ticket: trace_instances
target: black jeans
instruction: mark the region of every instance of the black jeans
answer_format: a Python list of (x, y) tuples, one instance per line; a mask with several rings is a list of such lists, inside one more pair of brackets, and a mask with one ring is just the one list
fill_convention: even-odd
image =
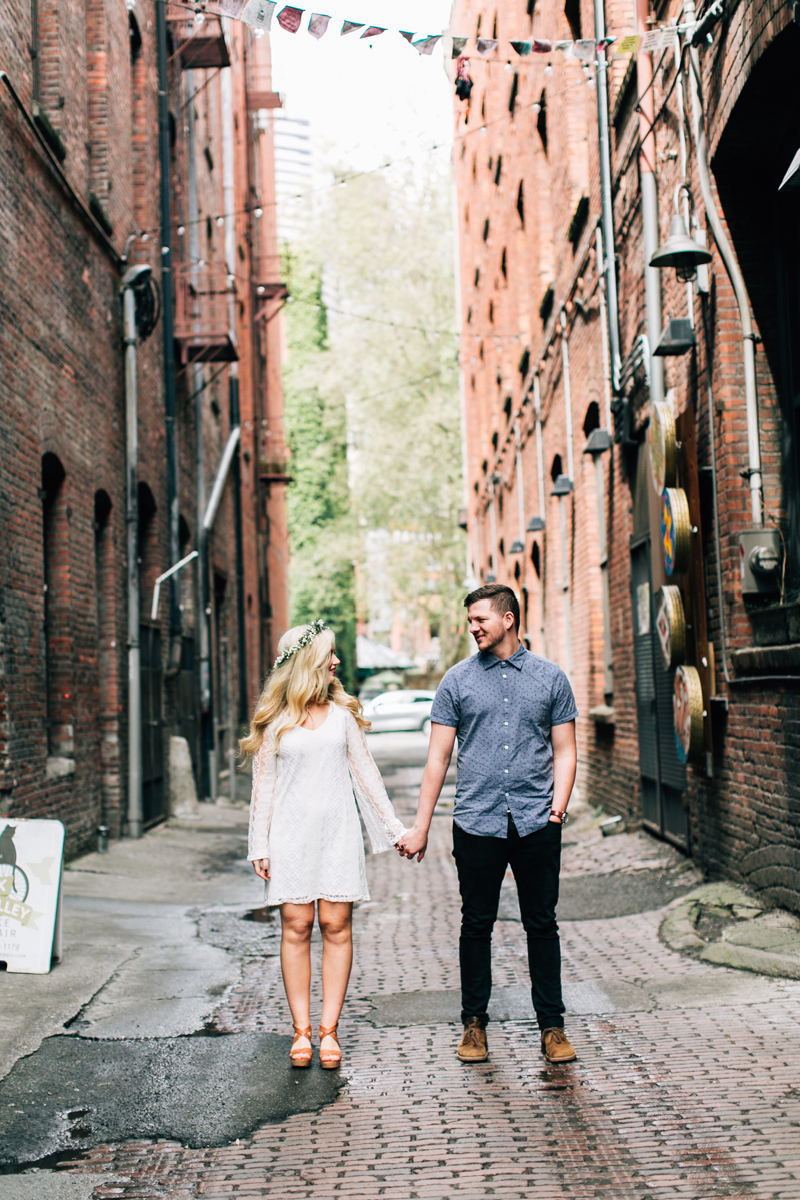
[(492, 983), (491, 968), (491, 935), (498, 913), (501, 886), (507, 867), (511, 866), (517, 886), (523, 927), (527, 935), (532, 1001), (540, 1029), (563, 1026), (564, 1005), (562, 1001), (560, 947), (555, 913), (558, 897), (562, 824), (549, 821), (544, 828), (521, 838), (509, 815), (508, 838), (495, 838), (467, 833), (453, 823), (454, 853), (462, 902), (462, 920), (459, 951), (462, 989), (462, 1022), (476, 1016), (486, 1024)]

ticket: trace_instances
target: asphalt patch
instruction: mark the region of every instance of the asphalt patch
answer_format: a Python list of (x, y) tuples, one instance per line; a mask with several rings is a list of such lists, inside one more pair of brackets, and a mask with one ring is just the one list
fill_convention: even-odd
[(317, 1111), (334, 1100), (343, 1082), (339, 1072), (323, 1071), (316, 1062), (309, 1070), (292, 1069), (288, 1060), (291, 1038), (267, 1033), (206, 1037), (186, 1037), (133, 1041), (88, 1040), (64, 1034), (45, 1039), (37, 1052), (19, 1061), (0, 1084), (0, 1123), (3, 1129), (0, 1165), (33, 1163), (65, 1150), (82, 1150), (132, 1139), (167, 1139), (194, 1148), (226, 1146), (268, 1123), (281, 1122), (296, 1113)]
[[(671, 872), (647, 869), (625, 873), (621, 872), (562, 877), (560, 883), (557, 916), (560, 922), (611, 918), (658, 910), (696, 887), (696, 880), (690, 871)], [(521, 920), (516, 888), (512, 880), (503, 884), (498, 918), (509, 920)]]

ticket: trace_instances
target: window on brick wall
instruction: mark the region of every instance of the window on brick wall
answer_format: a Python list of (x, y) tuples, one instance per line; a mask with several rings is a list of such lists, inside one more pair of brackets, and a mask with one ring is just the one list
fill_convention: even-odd
[(524, 184), (522, 180), (520, 180), (518, 187), (516, 203), (516, 207), (519, 218), (522, 225), (524, 228), (525, 222), (524, 195)]
[(41, 466), (41, 492), (43, 519), (43, 621), (45, 705), (48, 757), (73, 758), (72, 695), (72, 676), (70, 622), (69, 517), (64, 489), (65, 473), (62, 463), (54, 453), (45, 453)]
[(534, 541), (532, 546), (531, 555), (531, 561), (538, 579), (541, 577), (541, 567), (540, 552), (538, 543)]
[(547, 155), (548, 149), (547, 118), (546, 93), (543, 88), (538, 102), (534, 109), (537, 115), (537, 120), (536, 122), (537, 130), (545, 155)]
[(581, 23), (581, 5), (580, 0), (566, 0), (564, 11), (565, 16), (567, 20), (572, 38), (578, 40), (582, 38)]
[(563, 472), (562, 460), (560, 455), (556, 454), (553, 459), (550, 472), (553, 483)]
[(600, 427), (600, 418), (599, 407), (596, 401), (591, 401), (587, 408), (583, 426), (583, 431), (587, 439), (593, 431)]
[(159, 558), (155, 523), (154, 519), (157, 511), (157, 505), (151, 489), (146, 482), (140, 481), (138, 485), (138, 507), (139, 511), (138, 534), (138, 547), (140, 590), (140, 602), (142, 617), (149, 616), (155, 579), (165, 568)]
[(513, 120), (515, 112), (519, 88), (519, 75), (515, 72), (512, 80), (509, 97), (508, 106), (510, 114)]

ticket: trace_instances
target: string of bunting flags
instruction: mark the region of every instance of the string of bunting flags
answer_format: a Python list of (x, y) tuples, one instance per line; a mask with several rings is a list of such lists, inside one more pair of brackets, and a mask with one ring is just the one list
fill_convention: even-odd
[[(534, 54), (550, 54), (557, 50), (566, 57), (589, 63), (593, 62), (598, 51), (614, 45), (615, 55), (627, 55), (641, 52), (658, 53), (672, 45), (680, 26), (650, 30), (644, 34), (629, 34), (619, 37), (609, 37), (600, 42), (595, 39), (561, 40), (540, 39), (513, 40), (508, 43), (520, 59)], [(215, 0), (216, 11), (221, 15), (242, 21), (261, 33), (269, 32), (279, 0)], [(388, 28), (344, 19), (339, 32), (342, 37), (355, 34), (362, 40), (372, 40), (386, 32)], [(417, 35), (414, 31), (399, 30), (400, 35), (422, 55), (430, 55), (445, 34)], [(307, 10), (286, 5), (277, 14), (276, 21), (284, 31), (294, 34), (300, 30)], [(311, 12), (305, 31), (318, 40), (327, 35), (332, 18), (327, 14)], [(475, 42), (478, 55), (487, 59), (498, 51), (500, 39), (478, 37)], [(452, 36), (452, 59), (464, 56), (469, 37)], [(206, 5), (200, 4), (200, 12), (204, 11)]]

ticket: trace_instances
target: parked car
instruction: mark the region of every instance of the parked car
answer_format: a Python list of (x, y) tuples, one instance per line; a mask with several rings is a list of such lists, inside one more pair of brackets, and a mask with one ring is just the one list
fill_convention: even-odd
[(364, 712), (372, 724), (372, 732), (419, 730), (430, 733), (430, 713), (435, 694), (433, 691), (410, 690), (398, 690), (380, 694), (364, 703)]

